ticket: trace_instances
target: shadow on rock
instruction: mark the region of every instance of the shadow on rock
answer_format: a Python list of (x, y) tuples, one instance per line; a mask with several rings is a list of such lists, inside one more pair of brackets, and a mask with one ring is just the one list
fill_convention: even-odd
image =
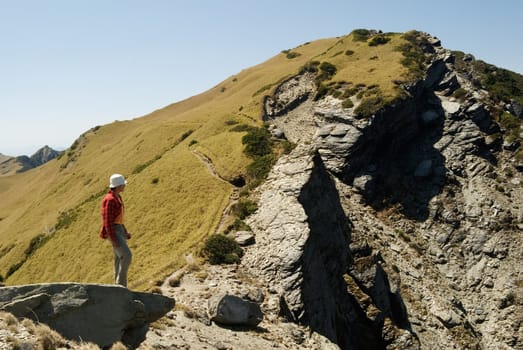
[(6, 287), (0, 288), (0, 310), (9, 312), (20, 318), (28, 318), (47, 325), (69, 340), (92, 342), (103, 348), (120, 341), (130, 348), (136, 348), (145, 338), (150, 323), (162, 317), (173, 308), (175, 303), (174, 299), (157, 294), (133, 292), (124, 287), (112, 285), (61, 283), (55, 284), (41, 284)]
[(412, 126), (418, 132), (412, 132), (412, 138), (398, 142), (398, 133), (384, 133), (377, 141), (376, 150), (366, 169), (354, 178), (354, 186), (360, 190), (366, 202), (378, 211), (397, 206), (404, 215), (410, 219), (420, 221), (426, 220), (429, 215), (428, 202), (435, 196), (441, 193), (446, 181), (445, 157), (433, 145), (442, 138), (444, 127), (444, 113), (438, 99), (433, 96), (427, 96), (421, 100), (428, 104), (419, 109), (423, 111), (413, 122), (418, 125)]
[(324, 336), (344, 349), (384, 349), (385, 345), (382, 340), (379, 332), (365, 314), (353, 296), (347, 292), (347, 286), (343, 277), (347, 270), (347, 263), (350, 259), (349, 245), (351, 225), (343, 210), (334, 182), (325, 168), (319, 156), (314, 156), (315, 165), (309, 181), (302, 189), (299, 198), (307, 215), (310, 231), (310, 235), (305, 245), (302, 262), (303, 280), (302, 291), (304, 310), (300, 315), (294, 315), (301, 323), (308, 324), (312, 330)]

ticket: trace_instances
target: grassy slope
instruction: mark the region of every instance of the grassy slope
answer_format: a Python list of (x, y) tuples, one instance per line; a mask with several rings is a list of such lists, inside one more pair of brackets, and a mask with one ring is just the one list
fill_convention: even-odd
[[(387, 45), (369, 46), (367, 42), (354, 41), (350, 38), (344, 37), (339, 40), (325, 52), (315, 58), (315, 60), (322, 61), (328, 61), (336, 66), (339, 70), (331, 81), (343, 81), (352, 83), (353, 85), (364, 84), (368, 86), (373, 85), (378, 85), (386, 97), (393, 97), (397, 95), (396, 85), (392, 81), (400, 79), (407, 73), (406, 68), (401, 65), (400, 61), (403, 57), (401, 52), (393, 49), (405, 41), (398, 35), (390, 34), (391, 41)], [(344, 53), (348, 50), (355, 51), (349, 57)]]
[(6, 157), (0, 154), (0, 177), (6, 176), (10, 176), (15, 175), (17, 171), (21, 169), (23, 167), (16, 160), (16, 158), (12, 158)]
[[(61, 281), (97, 282), (110, 283), (112, 278), (112, 252), (109, 244), (97, 238), (100, 221), (100, 202), (110, 174), (116, 172), (126, 175), (129, 183), (124, 194), (127, 227), (134, 235), (130, 243), (134, 255), (129, 277), (131, 287), (141, 289), (151, 286), (155, 281), (183, 263), (183, 255), (194, 249), (207, 235), (213, 233), (232, 190), (232, 186), (212, 176), (190, 149), (196, 149), (209, 157), (222, 177), (229, 178), (244, 172), (249, 160), (242, 152), (241, 133), (231, 133), (227, 121), (260, 124), (262, 98), (282, 80), (294, 74), (309, 60), (326, 60), (338, 66), (338, 73), (333, 79), (368, 84), (379, 84), (386, 93), (394, 94), (392, 80), (403, 74), (405, 70), (398, 62), (401, 55), (393, 49), (399, 39), (396, 35), (391, 43), (376, 48), (352, 41), (350, 37), (323, 39), (291, 49), (301, 55), (289, 60), (283, 52), (261, 64), (245, 70), (201, 94), (130, 121), (112, 123), (86, 132), (66, 155), (43, 166), (25, 173), (0, 179), (0, 274), (5, 276), (10, 267), (23, 260), (31, 239), (55, 226), (61, 213), (72, 222), (53, 233), (45, 244), (30, 255), (26, 262), (7, 280), (9, 284)], [(353, 56), (338, 53), (348, 49), (355, 51)], [(181, 142), (181, 136), (189, 130), (194, 131)], [(149, 165), (139, 172), (133, 171), (140, 165)], [(189, 146), (194, 139), (197, 143)]]

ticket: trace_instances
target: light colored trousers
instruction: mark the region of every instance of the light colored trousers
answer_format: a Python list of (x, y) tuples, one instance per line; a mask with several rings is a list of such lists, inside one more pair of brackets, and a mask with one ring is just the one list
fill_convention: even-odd
[(125, 228), (123, 225), (115, 224), (115, 234), (117, 239), (119, 243), (119, 247), (113, 247), (114, 257), (114, 269), (115, 283), (123, 286), (127, 288), (127, 274), (132, 258), (132, 254), (127, 244), (127, 238)]

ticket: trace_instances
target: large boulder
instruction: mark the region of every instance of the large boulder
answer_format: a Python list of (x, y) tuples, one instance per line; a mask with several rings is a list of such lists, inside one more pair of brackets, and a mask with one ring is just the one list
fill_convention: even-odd
[(263, 320), (263, 314), (259, 305), (258, 304), (241, 298), (236, 296), (225, 294), (214, 296), (209, 301), (209, 313), (210, 319), (219, 324), (226, 325), (244, 326), (255, 327)]
[(108, 346), (116, 342), (120, 341), (132, 348), (136, 348), (144, 340), (150, 323), (162, 317), (174, 307), (175, 299), (156, 294), (133, 292), (123, 287), (116, 285), (82, 284), (70, 283), (59, 283), (57, 284), (41, 284), (5, 287), (0, 288), (0, 310), (9, 312), (18, 317), (25, 317), (48, 325), (66, 338), (73, 340), (92, 342), (102, 347)]

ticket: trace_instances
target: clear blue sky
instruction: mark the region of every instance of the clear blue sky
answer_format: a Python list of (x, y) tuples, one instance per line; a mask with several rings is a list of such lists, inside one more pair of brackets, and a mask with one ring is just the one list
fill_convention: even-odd
[(481, 1), (361, 0), (298, 0), (231, 0), (227, 1), (205, 0), (178, 1), (147, 0), (0, 0), (0, 153), (11, 155), (31, 154), (44, 145), (63, 149), (68, 147), (80, 134), (94, 126), (141, 116), (167, 105), (207, 90), (233, 74), (264, 61), (282, 51), (316, 39), (344, 35), (357, 28), (378, 29), (388, 32), (402, 32), (413, 29), (425, 31), (441, 39), (444, 47), (474, 54), (476, 58), (523, 74), (523, 1), (515, 0)]

